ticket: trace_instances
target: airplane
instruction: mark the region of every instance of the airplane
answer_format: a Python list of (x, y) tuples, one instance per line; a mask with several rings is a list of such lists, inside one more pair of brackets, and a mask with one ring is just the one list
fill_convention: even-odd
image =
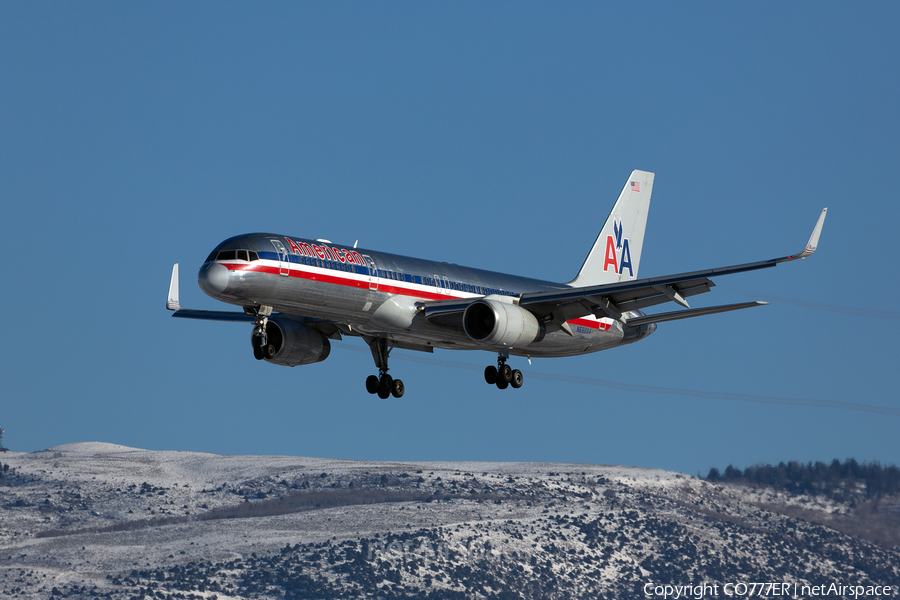
[[(255, 359), (290, 367), (323, 361), (330, 355), (331, 341), (348, 336), (360, 337), (369, 345), (378, 373), (367, 377), (365, 390), (384, 399), (404, 396), (404, 383), (388, 374), (388, 358), (393, 348), (432, 352), (435, 348), (497, 352), (497, 364), (485, 367), (484, 381), (501, 389), (522, 387), (524, 374), (506, 363), (511, 357), (565, 357), (591, 353), (636, 342), (655, 332), (658, 323), (766, 305), (759, 301), (691, 309), (686, 299), (712, 290), (714, 277), (757, 270), (808, 257), (815, 252), (828, 208), (823, 209), (805, 248), (797, 254), (751, 263), (638, 280), (639, 264), (655, 173), (633, 170), (576, 277), (567, 283), (553, 282), (347, 246), (330, 241), (264, 233), (245, 234), (227, 239), (214, 248), (198, 271), (198, 285), (209, 297), (243, 308), (243, 312), (182, 309), (179, 303), (178, 263), (174, 265), (166, 304), (174, 317), (252, 323), (251, 343)], [(684, 309), (647, 315), (642, 309), (672, 301)]]

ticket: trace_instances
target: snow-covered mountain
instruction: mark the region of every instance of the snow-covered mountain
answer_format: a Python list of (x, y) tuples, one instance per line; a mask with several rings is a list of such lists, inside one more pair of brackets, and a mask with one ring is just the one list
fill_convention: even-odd
[[(824, 596), (828, 586), (859, 586), (874, 593), (876, 586), (892, 586), (892, 594), (900, 593), (900, 548), (886, 543), (877, 523), (896, 523), (897, 502), (886, 501), (861, 513), (859, 506), (709, 482), (675, 473), (630, 467), (571, 464), (501, 463), (382, 463), (293, 457), (225, 456), (190, 452), (148, 451), (102, 443), (78, 443), (29, 454), (13, 453), (0, 456), (11, 468), (0, 488), (0, 598), (407, 598), (660, 598), (682, 586), (708, 585), (680, 590), (681, 596), (725, 597), (742, 592), (741, 584), (776, 583), (789, 586), (760, 588), (757, 597), (790, 591), (794, 597)], [(850, 597), (851, 591), (837, 587), (834, 596)]]

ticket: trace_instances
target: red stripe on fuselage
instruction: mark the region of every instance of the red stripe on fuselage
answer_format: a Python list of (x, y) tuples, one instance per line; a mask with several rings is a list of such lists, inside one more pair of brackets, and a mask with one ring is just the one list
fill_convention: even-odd
[[(369, 279), (361, 280), (334, 275), (304, 271), (292, 266), (288, 273), (290, 277), (362, 289), (369, 289)], [(456, 296), (411, 289), (395, 285), (393, 281), (379, 278), (377, 291), (382, 292), (431, 300), (452, 299), (462, 298)], [(232, 271), (248, 271), (259, 272), (283, 276), (279, 267), (241, 263), (219, 263)]]
[[(302, 279), (362, 289), (369, 289), (369, 280), (360, 280), (328, 274), (308, 272), (295, 268), (289, 268), (289, 276)], [(378, 287), (375, 291), (430, 300), (466, 299), (460, 296), (416, 290), (395, 285), (393, 281), (379, 278)], [(265, 273), (283, 276), (279, 267), (241, 263), (224, 263), (218, 263), (233, 271), (248, 271)], [(611, 325), (598, 321), (582, 318), (566, 321), (573, 325), (606, 331), (610, 331)], [(392, 283), (382, 283), (388, 280)]]
[(601, 322), (582, 318), (575, 318), (566, 322), (573, 325), (580, 326), (588, 327), (594, 329), (598, 329), (606, 331), (609, 331), (611, 327), (611, 324)]

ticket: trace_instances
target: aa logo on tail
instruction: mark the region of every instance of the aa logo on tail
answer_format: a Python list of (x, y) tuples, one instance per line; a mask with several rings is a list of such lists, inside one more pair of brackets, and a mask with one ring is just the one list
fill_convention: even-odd
[(624, 228), (621, 222), (617, 217), (614, 222), (614, 236), (607, 235), (606, 252), (603, 270), (607, 272), (611, 266), (614, 272), (621, 276), (626, 268), (630, 277), (634, 277), (631, 261), (631, 256), (629, 243), (629, 239), (624, 236)]

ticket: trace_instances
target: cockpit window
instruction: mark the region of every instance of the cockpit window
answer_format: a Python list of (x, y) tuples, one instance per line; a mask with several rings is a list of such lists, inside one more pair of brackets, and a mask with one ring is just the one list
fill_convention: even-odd
[(205, 262), (221, 261), (228, 260), (257, 261), (259, 257), (257, 252), (244, 249), (237, 250), (225, 250), (211, 253)]

